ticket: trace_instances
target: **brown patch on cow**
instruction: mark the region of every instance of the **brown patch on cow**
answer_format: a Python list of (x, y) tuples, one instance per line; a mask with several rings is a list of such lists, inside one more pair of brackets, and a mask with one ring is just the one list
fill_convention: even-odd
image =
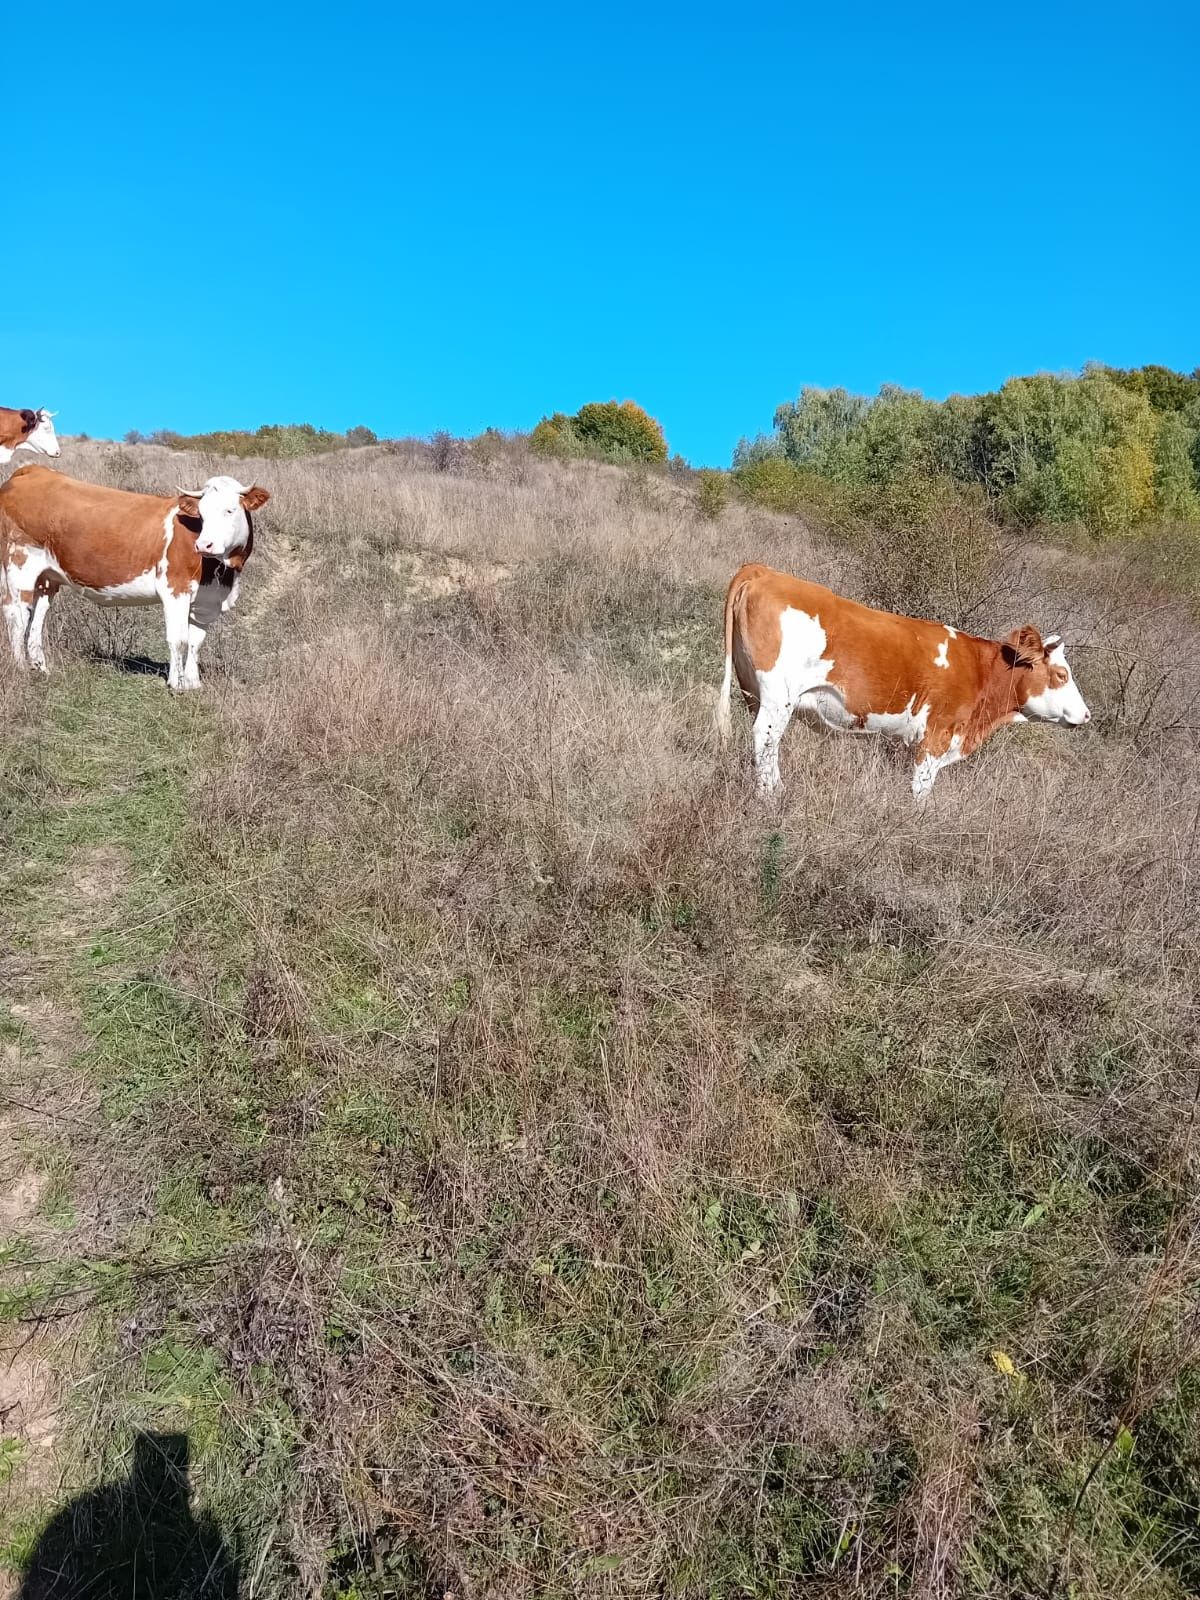
[[(168, 589), (172, 595), (178, 596), (195, 589), (202, 579), (204, 559), (197, 551), (195, 542), (202, 525), (194, 515), (177, 512), (172, 525), (172, 536), (166, 549), (166, 575)], [(194, 528), (188, 525), (194, 522)]]
[(241, 496), (241, 504), (247, 514), (262, 508), (270, 498), (270, 492), (261, 486), (253, 485)]
[(0, 446), (15, 448), (36, 428), (38, 420), (38, 413), (30, 408), (17, 408), (0, 407)]
[(38, 464), (20, 467), (0, 489), (0, 511), (8, 527), (17, 529), (25, 546), (44, 549), (67, 580), (82, 588), (103, 589), (136, 579), (157, 566), (163, 556), (165, 519), (175, 503), (173, 497), (142, 494), (79, 482)]

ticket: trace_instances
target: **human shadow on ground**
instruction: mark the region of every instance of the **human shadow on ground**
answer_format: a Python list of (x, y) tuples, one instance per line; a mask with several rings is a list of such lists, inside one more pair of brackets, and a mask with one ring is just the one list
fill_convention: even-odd
[(195, 1516), (190, 1502), (188, 1438), (182, 1433), (141, 1433), (135, 1436), (129, 1479), (80, 1494), (55, 1515), (38, 1540), (19, 1591), (19, 1600), (238, 1600), (238, 1561), (211, 1518)]

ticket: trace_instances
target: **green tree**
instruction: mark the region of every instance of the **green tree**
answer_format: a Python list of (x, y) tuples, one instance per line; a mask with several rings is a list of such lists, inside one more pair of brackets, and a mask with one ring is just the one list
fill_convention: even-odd
[(1165, 518), (1172, 520), (1200, 520), (1200, 481), (1195, 463), (1200, 455), (1200, 434), (1187, 412), (1170, 411), (1160, 417), (1155, 446), (1154, 475), (1154, 497), (1156, 510)]
[(568, 458), (582, 454), (581, 443), (576, 432), (573, 418), (561, 412), (556, 412), (550, 417), (543, 416), (530, 434), (529, 447), (536, 454), (547, 457)]
[(1104, 368), (1098, 369), (1112, 381), (1128, 391), (1145, 397), (1154, 410), (1165, 413), (1182, 411), (1200, 399), (1200, 368), (1188, 376), (1161, 365), (1147, 365), (1139, 368), (1123, 369)]
[(585, 404), (573, 419), (575, 433), (586, 448), (612, 458), (649, 462), (661, 462), (667, 459), (668, 449), (661, 425), (633, 401), (596, 403)]
[(796, 401), (786, 403), (777, 408), (774, 419), (777, 441), (783, 453), (791, 462), (835, 479), (843, 479), (847, 472), (847, 460), (852, 454), (852, 445), (863, 427), (870, 405), (869, 401), (842, 388), (827, 390), (806, 386)]

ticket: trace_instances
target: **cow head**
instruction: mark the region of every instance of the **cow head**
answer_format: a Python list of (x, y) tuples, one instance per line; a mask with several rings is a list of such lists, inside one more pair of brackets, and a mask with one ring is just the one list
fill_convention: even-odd
[(1019, 709), (1025, 716), (1038, 720), (1078, 726), (1090, 721), (1091, 714), (1074, 679), (1059, 636), (1053, 635), (1043, 639), (1036, 628), (1028, 626), (1015, 630), (1001, 645), (1003, 657), (1013, 674), (1014, 698)]
[(251, 533), (249, 514), (268, 502), (269, 492), (258, 486), (244, 486), (232, 477), (222, 475), (209, 478), (202, 488), (197, 490), (180, 489), (179, 512), (186, 518), (199, 520), (201, 527), (196, 539), (196, 549), (201, 554), (224, 560), (247, 543)]
[(29, 449), (52, 458), (60, 456), (61, 448), (55, 432), (52, 419), (55, 414), (43, 408), (35, 410), (27, 409), (21, 410), (22, 436), (14, 446), (14, 450)]

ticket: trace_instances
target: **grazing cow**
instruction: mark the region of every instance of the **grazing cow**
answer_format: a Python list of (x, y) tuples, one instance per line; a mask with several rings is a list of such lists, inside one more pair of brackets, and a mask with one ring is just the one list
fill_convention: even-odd
[(52, 457), (60, 456), (60, 446), (51, 420), (55, 414), (43, 408), (37, 410), (0, 407), (0, 465), (9, 462), (17, 450), (26, 449)]
[(911, 789), (919, 805), (928, 798), (940, 769), (968, 756), (1000, 726), (1030, 719), (1079, 726), (1091, 715), (1073, 678), (1058, 636), (1044, 638), (1029, 625), (998, 642), (963, 633), (952, 627), (876, 610), (842, 597), (828, 589), (757, 564), (743, 565), (730, 582), (724, 609), (725, 674), (717, 709), (717, 726), (723, 738), (729, 737), (731, 680), (735, 671), (753, 721), (753, 762), (760, 794), (768, 794), (780, 787), (779, 746), (793, 711), (803, 708), (838, 730), (878, 732), (900, 739), (912, 749), (915, 765)]
[(175, 690), (199, 687), (198, 655), (208, 627), (236, 603), (239, 577), (254, 544), (251, 515), (270, 498), (265, 488), (242, 485), (229, 476), (210, 477), (202, 488), (170, 496), (135, 493), (75, 481), (39, 465), (21, 466), (0, 489), (0, 593), (15, 659), (45, 671), (42, 634), (49, 603), (63, 583), (73, 585), (102, 607), (162, 603), (170, 655), (168, 685)]

